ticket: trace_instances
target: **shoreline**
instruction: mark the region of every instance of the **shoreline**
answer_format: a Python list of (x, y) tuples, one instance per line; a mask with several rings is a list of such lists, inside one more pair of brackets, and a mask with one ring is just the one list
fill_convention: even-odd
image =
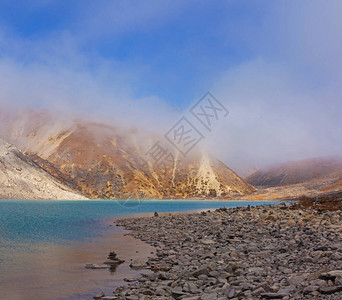
[[(40, 297), (47, 299), (53, 299), (54, 295), (67, 296), (69, 292), (84, 295), (88, 288), (96, 287), (96, 291), (86, 295), (83, 299), (89, 299), (102, 287), (107, 294), (113, 292), (113, 286), (122, 285), (117, 281), (129, 276), (128, 271), (132, 271), (129, 266), (130, 259), (141, 259), (142, 249), (147, 245), (140, 241), (136, 247), (137, 240), (132, 237), (127, 237), (133, 240), (129, 247), (125, 238), (120, 238), (120, 234), (116, 234), (121, 228), (108, 227), (116, 220), (124, 217), (131, 218), (149, 216), (153, 215), (156, 209), (161, 217), (165, 217), (191, 214), (195, 211), (210, 210), (226, 205), (239, 206), (253, 204), (249, 202), (211, 202), (190, 201), (175, 202), (159, 200), (147, 203), (142, 202), (140, 207), (125, 208), (120, 206), (116, 201), (90, 201), (75, 202), (65, 201), (34, 201), (6, 200), (2, 202), (2, 216), (12, 222), (7, 223), (9, 244), (15, 251), (2, 252), (3, 261), (1, 265), (3, 270), (2, 285), (0, 294), (8, 298), (15, 299), (15, 295), (20, 295), (22, 300)], [(117, 252), (119, 259), (124, 259), (127, 263), (119, 266), (113, 277), (108, 270), (86, 269), (86, 264), (102, 265), (109, 253), (113, 250)], [(27, 233), (32, 238), (18, 247), (20, 241), (17, 237), (27, 237)], [(32, 227), (18, 226), (18, 230), (13, 230), (17, 225), (32, 223)], [(13, 218), (13, 210), (19, 213)], [(35, 221), (41, 219), (41, 224)], [(150, 256), (152, 250), (146, 254)], [(128, 233), (126, 230), (121, 236)], [(116, 281), (110, 281), (115, 277)], [(64, 299), (76, 299), (71, 297)], [(36, 235), (40, 238), (35, 240)], [(264, 204), (269, 202), (258, 202)]]
[(16, 202), (25, 201), (29, 202), (29, 201), (33, 202), (37, 201), (38, 202), (64, 202), (62, 201), (69, 202), (87, 202), (91, 201), (96, 202), (125, 202), (123, 203), (130, 202), (168, 202), (166, 201), (173, 202), (192, 202), (190, 201), (196, 202), (200, 201), (207, 202), (296, 202), (292, 199), (260, 199), (214, 199), (210, 198), (206, 199), (197, 199), (193, 198), (189, 199), (185, 199), (125, 199), (75, 199), (77, 200), (69, 199), (63, 199), (59, 200), (55, 199), (0, 199), (0, 201), (11, 201)]
[[(182, 214), (186, 215), (194, 213), (198, 213), (217, 210), (214, 208), (202, 209), (204, 208), (200, 209), (197, 209), (185, 211), (164, 212), (160, 212), (156, 211), (160, 217), (170, 216), (177, 215), (182, 215)], [(130, 215), (119, 217), (114, 218), (110, 219), (114, 222), (114, 225), (117, 220), (125, 219), (150, 217), (154, 217), (154, 212), (149, 212), (151, 213), (135, 213)], [(279, 205), (286, 202), (287, 201), (276, 201), (272, 200), (264, 201), (256, 200), (253, 202), (275, 202), (271, 204), (266, 204), (256, 205), (259, 206), (264, 206)], [(242, 200), (240, 201), (236, 201), (237, 202), (251, 202), (246, 200)], [(247, 206), (239, 206), (235, 207), (232, 208), (238, 208), (247, 207)], [(253, 207), (253, 204), (249, 206)], [(196, 200), (191, 200), (194, 201), (198, 201)], [(235, 201), (231, 201), (231, 202), (235, 202)], [(160, 200), (163, 201), (165, 200)], [(227, 202), (229, 201), (224, 201)]]
[[(194, 300), (223, 299), (293, 299), (298, 296), (302, 299), (338, 299), (342, 299), (342, 270), (342, 239), (342, 213), (338, 211), (321, 214), (310, 209), (293, 210), (287, 205), (264, 206), (233, 208), (196, 212), (185, 212), (161, 214), (157, 217), (145, 216), (121, 218), (116, 219), (115, 224), (129, 230), (128, 234), (156, 248), (157, 257), (148, 259), (146, 263), (155, 272), (136, 279), (136, 283), (126, 287), (117, 288), (114, 294), (104, 299), (190, 299)], [(307, 239), (306, 230), (310, 230), (311, 239)], [(334, 233), (333, 243), (328, 238)]]
[[(52, 300), (57, 298), (66, 300), (77, 299), (92, 299), (93, 295), (101, 291), (108, 293), (113, 292), (113, 285), (119, 286), (125, 284), (124, 277), (140, 276), (140, 271), (134, 270), (129, 267), (130, 259), (140, 259), (145, 260), (149, 257), (154, 255), (155, 249), (149, 245), (127, 234), (127, 231), (120, 227), (113, 226), (112, 220), (104, 219), (101, 225), (105, 230), (105, 234), (83, 241), (74, 241), (70, 243), (61, 244), (45, 243), (32, 246), (32, 251), (24, 248), (14, 255), (6, 252), (2, 249), (2, 261), (1, 266), (3, 271), (0, 275), (0, 299), (41, 299)], [(115, 271), (109, 269), (85, 269), (86, 264), (101, 264), (105, 261), (109, 253), (114, 248), (120, 259), (126, 260), (123, 264), (119, 265)], [(17, 267), (12, 260), (26, 266), (30, 270), (16, 271)], [(11, 259), (6, 259), (9, 255)], [(9, 271), (5, 272), (8, 267)]]

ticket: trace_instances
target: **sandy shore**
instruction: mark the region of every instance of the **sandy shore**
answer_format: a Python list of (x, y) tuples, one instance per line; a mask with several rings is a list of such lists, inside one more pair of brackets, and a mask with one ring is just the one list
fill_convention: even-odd
[(275, 205), (261, 207), (219, 209), (212, 212), (167, 214), (154, 217), (125, 218), (116, 221), (117, 224), (129, 230), (131, 235), (155, 247), (157, 256), (150, 258), (140, 266), (147, 267), (155, 272), (134, 279), (134, 283), (128, 287), (117, 288), (113, 294), (102, 299), (190, 299), (194, 300), (233, 299), (342, 299), (342, 215), (340, 211), (322, 213), (308, 209), (304, 210), (293, 210), (289, 206)]

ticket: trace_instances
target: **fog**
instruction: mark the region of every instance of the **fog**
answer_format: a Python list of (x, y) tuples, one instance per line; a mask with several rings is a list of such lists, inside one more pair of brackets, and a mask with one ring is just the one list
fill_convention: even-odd
[[(2, 108), (16, 108), (46, 109), (60, 115), (74, 115), (117, 125), (141, 127), (164, 134), (180, 117), (187, 115), (190, 107), (209, 90), (229, 111), (228, 117), (220, 119), (212, 132), (204, 132), (205, 138), (199, 147), (203, 147), (237, 172), (244, 175), (254, 169), (275, 163), (314, 157), (337, 156), (342, 152), (342, 131), (340, 120), (342, 109), (342, 1), (277, 1), (275, 5), (267, 5), (267, 12), (256, 22), (246, 22), (244, 18), (235, 20), (233, 25), (223, 18), (217, 25), (217, 34), (223, 43), (229, 43), (232, 36), (253, 54), (224, 68), (218, 68), (197, 82), (196, 91), (184, 102), (171, 101), (156, 92), (141, 96), (135, 91), (145, 74), (146, 65), (85, 52), (80, 50), (85, 43), (94, 42), (101, 37), (114, 36), (118, 38), (135, 30), (148, 30), (162, 25), (183, 9), (188, 9), (189, 4), (176, 3), (165, 7), (143, 8), (139, 14), (123, 7), (123, 12), (115, 22), (110, 22), (111, 16), (106, 15), (107, 3), (101, 11), (98, 7), (90, 21), (86, 17), (90, 9), (80, 10), (78, 25), (70, 30), (55, 31), (46, 37), (31, 39), (17, 34), (10, 26), (0, 25), (0, 103)], [(198, 60), (199, 66), (206, 63), (202, 60)]]

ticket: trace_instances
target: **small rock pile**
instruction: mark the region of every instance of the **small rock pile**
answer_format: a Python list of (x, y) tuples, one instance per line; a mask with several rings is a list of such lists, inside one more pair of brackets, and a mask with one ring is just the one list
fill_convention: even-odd
[(89, 269), (104, 269), (108, 268), (113, 272), (116, 270), (117, 266), (125, 262), (117, 257), (117, 255), (114, 251), (110, 251), (107, 257), (107, 260), (101, 264), (94, 264), (90, 263), (85, 265), (86, 268)]
[(117, 255), (114, 251), (110, 251), (109, 256), (108, 254), (107, 260), (103, 263), (106, 265), (108, 265), (111, 272), (115, 272), (118, 266), (119, 265), (125, 262), (124, 261), (118, 258), (117, 259)]
[(146, 264), (150, 267), (153, 273), (141, 277), (127, 287), (118, 287), (110, 299), (185, 299), (190, 300), (235, 299), (342, 299), (342, 211), (318, 212), (311, 209), (293, 210), (291, 206), (275, 205), (243, 208), (221, 209), (199, 213), (174, 215), (155, 218), (135, 218), (119, 220), (116, 224), (132, 231), (132, 235), (156, 247), (157, 256), (148, 260)]

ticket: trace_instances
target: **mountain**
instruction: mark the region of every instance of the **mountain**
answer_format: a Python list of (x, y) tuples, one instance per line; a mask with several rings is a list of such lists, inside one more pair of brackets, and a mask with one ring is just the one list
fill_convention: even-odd
[(92, 198), (178, 198), (201, 197), (227, 197), (238, 194), (242, 195), (254, 192), (254, 188), (221, 162), (204, 152), (194, 151), (191, 156), (183, 157), (173, 149), (168, 149), (168, 153), (173, 157), (172, 161), (165, 161), (160, 165), (147, 155), (148, 150), (158, 141), (162, 141), (162, 137), (154, 133), (148, 132), (138, 128), (120, 128), (101, 123), (68, 117), (63, 118), (46, 112), (27, 111), (23, 112), (5, 113), (0, 111), (0, 120), (3, 125), (0, 130), (0, 134), (18, 147), (40, 166), (72, 188), (77, 189)]
[(39, 166), (15, 147), (2, 139), (0, 139), (0, 199), (66, 199), (75, 200), (86, 199), (86, 197), (79, 195), (64, 185)]
[(326, 191), (333, 191), (342, 189), (342, 160), (337, 158), (316, 158), (314, 159), (309, 159), (290, 162), (262, 169), (255, 172), (246, 178), (247, 181), (254, 186), (261, 187), (278, 187), (296, 184), (316, 185), (320, 185), (320, 189)]

